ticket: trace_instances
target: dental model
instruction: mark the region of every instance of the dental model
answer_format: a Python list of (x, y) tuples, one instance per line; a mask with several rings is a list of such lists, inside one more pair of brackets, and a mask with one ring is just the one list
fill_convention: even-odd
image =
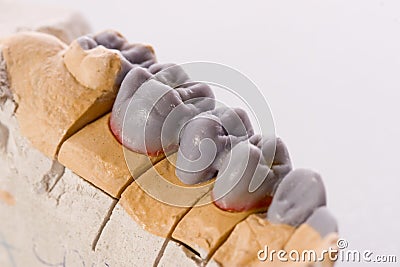
[[(15, 251), (22, 266), (32, 266), (39, 264), (73, 266), (88, 265), (136, 266), (141, 265), (176, 266), (180, 264), (187, 266), (293, 266), (289, 263), (263, 262), (257, 258), (258, 251), (268, 244), (272, 249), (314, 249), (318, 251), (335, 245), (338, 229), (336, 221), (327, 208), (325, 192), (321, 177), (311, 170), (293, 169), (287, 148), (280, 138), (266, 138), (254, 133), (247, 114), (239, 108), (215, 108), (214, 94), (208, 85), (192, 81), (180, 66), (156, 63), (153, 48), (140, 44), (129, 44), (123, 36), (113, 30), (98, 34), (78, 37), (68, 45), (48, 34), (27, 32), (8, 37), (1, 45), (6, 69), (0, 69), (0, 167), (6, 171), (6, 178), (0, 177), (12, 194), (0, 189), (0, 215), (0, 236), (3, 242), (2, 229), (27, 229), (26, 234), (32, 242), (18, 243), (23, 248)], [(175, 206), (153, 198), (143, 185), (163, 191), (176, 184), (179, 189), (170, 197), (185, 200), (190, 206)], [(13, 207), (31, 219), (24, 227), (13, 228), (25, 221), (14, 217)], [(168, 180), (167, 186), (158, 188), (160, 179)], [(6, 237), (15, 240), (11, 230), (6, 232)], [(42, 153), (31, 148), (25, 137)], [(9, 214), (13, 221), (8, 222), (4, 214)], [(15, 119), (13, 102), (18, 106)], [(6, 265), (5, 260), (0, 257), (0, 266)], [(325, 258), (326, 267), (334, 264)], [(200, 189), (192, 193), (183, 193), (191, 189)], [(125, 159), (133, 164), (126, 166)], [(164, 154), (173, 154), (165, 159)]]

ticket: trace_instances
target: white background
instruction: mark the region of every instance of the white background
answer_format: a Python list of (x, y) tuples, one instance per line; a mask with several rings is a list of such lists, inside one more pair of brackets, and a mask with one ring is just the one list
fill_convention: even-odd
[[(212, 61), (228, 65), (246, 74), (257, 84), (269, 101), (275, 118), (277, 132), (288, 145), (295, 166), (315, 169), (321, 173), (325, 181), (328, 194), (328, 205), (339, 221), (341, 236), (347, 239), (351, 249), (371, 249), (377, 254), (396, 254), (400, 260), (400, 191), (399, 187), (400, 113), (400, 1), (374, 0), (298, 1), (237, 1), (142, 1), (49, 1), (40, 1), (78, 9), (86, 16), (96, 31), (109, 28), (119, 30), (133, 42), (145, 42), (153, 45), (160, 62)], [(354, 265), (339, 262), (337, 266)]]

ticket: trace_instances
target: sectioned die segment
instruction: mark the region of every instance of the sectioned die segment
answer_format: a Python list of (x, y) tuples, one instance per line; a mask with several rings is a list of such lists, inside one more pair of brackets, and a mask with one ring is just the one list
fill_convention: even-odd
[[(56, 158), (59, 148), (64, 141), (88, 123), (103, 115), (111, 109), (116, 93), (116, 88), (113, 86), (103, 89), (88, 87), (79, 83), (71, 73), (64, 63), (64, 55), (69, 47), (54, 36), (35, 32), (22, 32), (5, 39), (3, 43), (3, 53), (7, 66), (7, 70), (11, 84), (11, 90), (18, 107), (16, 114), (22, 134), (30, 140), (33, 146), (50, 158)], [(114, 81), (113, 71), (109, 72), (110, 68), (119, 69), (120, 59), (111, 52), (105, 49), (101, 51), (103, 60), (94, 62), (92, 67), (96, 68), (98, 72), (105, 74), (104, 79)], [(70, 62), (80, 62), (81, 56), (74, 53), (70, 53)]]
[(163, 158), (163, 155), (156, 157), (150, 157), (123, 149), (122, 145), (115, 139), (109, 127), (109, 122), (110, 114), (108, 114), (86, 126), (81, 130), (65, 141), (61, 147), (58, 159), (62, 164), (70, 169), (83, 178), (114, 197), (119, 199), (122, 190), (154, 164)]
[(182, 219), (178, 224), (172, 235), (173, 238), (187, 245), (199, 253), (201, 258), (208, 260), (218, 248), (226, 239), (236, 225), (238, 223), (246, 218), (251, 212), (230, 212), (219, 209), (212, 201), (210, 194), (208, 194), (200, 201), (208, 204), (192, 208)]
[(195, 191), (186, 192), (182, 189), (184, 185), (179, 180), (175, 175), (175, 163), (176, 157), (172, 156), (160, 161), (134, 181), (123, 193), (120, 200), (121, 205), (134, 220), (150, 233), (163, 237), (170, 237), (177, 224), (181, 219), (210, 189), (210, 187), (205, 187)]
[[(253, 266), (259, 264), (268, 264), (265, 262), (261, 262), (258, 257), (265, 257), (265, 253), (269, 253), (265, 250), (266, 245), (269, 250), (274, 250), (278, 251), (284, 248), (285, 245), (295, 230), (293, 226), (281, 224), (272, 224), (268, 221), (264, 219), (259, 215), (253, 214), (237, 225), (227, 240), (216, 252), (212, 258), (222, 266)], [(263, 249), (264, 251), (258, 252)]]

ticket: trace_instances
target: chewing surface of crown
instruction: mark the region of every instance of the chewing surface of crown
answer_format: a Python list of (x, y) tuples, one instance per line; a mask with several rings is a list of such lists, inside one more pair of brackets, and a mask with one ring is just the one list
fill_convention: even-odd
[[(64, 63), (64, 56), (68, 47), (57, 38), (47, 34), (29, 32), (17, 34), (8, 38), (3, 42), (3, 55), (7, 64), (7, 69), (11, 85), (11, 89), (18, 106), (16, 113), (22, 134), (30, 140), (32, 145), (51, 158), (55, 158), (62, 142), (90, 122), (111, 110), (116, 94), (116, 89), (112, 86), (108, 88), (91, 88), (81, 85), (68, 70)], [(115, 79), (115, 70), (120, 69), (120, 59), (116, 54), (104, 49), (101, 56), (106, 59), (92, 62), (96, 69), (108, 75), (107, 81)], [(74, 61), (73, 55), (69, 55), (68, 61)], [(79, 61), (82, 59), (79, 54), (75, 60)]]

